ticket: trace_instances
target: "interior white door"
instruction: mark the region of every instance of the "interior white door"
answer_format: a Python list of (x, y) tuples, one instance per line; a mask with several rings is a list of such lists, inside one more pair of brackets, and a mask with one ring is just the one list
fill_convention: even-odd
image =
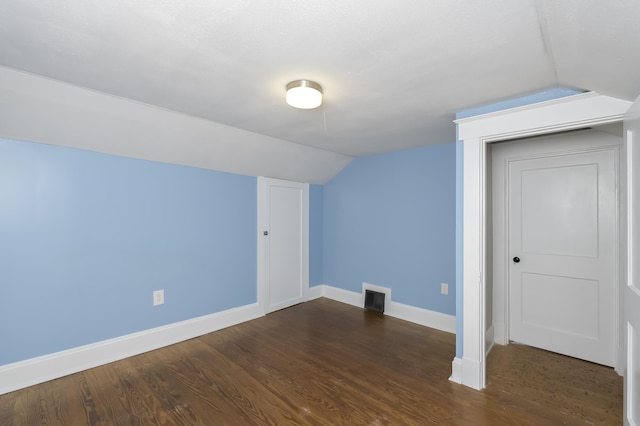
[(640, 425), (640, 169), (640, 150), (638, 146), (640, 139), (640, 97), (632, 107), (628, 116), (624, 121), (625, 133), (625, 145), (627, 160), (627, 224), (628, 236), (627, 243), (626, 276), (627, 280), (622, 292), (623, 301), (623, 311), (622, 318), (625, 334), (624, 338), (625, 346), (626, 365), (624, 371), (624, 417), (626, 425)]
[(287, 181), (269, 178), (262, 178), (261, 190), (264, 201), (262, 205), (261, 235), (264, 259), (263, 278), (265, 301), (265, 312), (271, 312), (291, 306), (306, 300), (308, 289), (308, 184)]
[(522, 343), (606, 365), (613, 366), (615, 361), (615, 316), (617, 252), (617, 148), (608, 147), (560, 154), (550, 154), (513, 160), (508, 163), (508, 205), (510, 340)]

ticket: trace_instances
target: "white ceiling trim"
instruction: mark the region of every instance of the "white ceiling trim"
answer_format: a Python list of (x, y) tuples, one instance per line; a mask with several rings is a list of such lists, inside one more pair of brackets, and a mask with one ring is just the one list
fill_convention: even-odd
[[(579, 94), (495, 112), (459, 119), (454, 121), (458, 126), (459, 139), (464, 140), (487, 134), (487, 129), (491, 129), (495, 138), (500, 139), (519, 137), (521, 128), (527, 128), (527, 134), (531, 133), (532, 129), (541, 129), (539, 133), (549, 133), (557, 130), (549, 123), (555, 122), (556, 113), (562, 112), (570, 122), (575, 123), (577, 127), (584, 127), (590, 125), (588, 118), (592, 116), (597, 117), (597, 124), (609, 123), (620, 121), (631, 105), (632, 102), (599, 94), (595, 92), (587, 92)], [(544, 109), (548, 113), (531, 115), (531, 111), (539, 111)], [(500, 131), (496, 132), (495, 127), (498, 122), (501, 127)], [(571, 111), (566, 111), (566, 104), (572, 105)], [(567, 126), (564, 122), (561, 126), (566, 130)], [(505, 115), (509, 115), (509, 120), (504, 120)]]

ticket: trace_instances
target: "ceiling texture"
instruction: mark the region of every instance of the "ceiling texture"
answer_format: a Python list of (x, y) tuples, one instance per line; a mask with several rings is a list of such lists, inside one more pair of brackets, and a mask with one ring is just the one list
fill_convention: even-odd
[[(3, 0), (0, 4), (0, 62), (2, 66), (197, 117), (285, 141), (353, 157), (455, 141), (455, 112), (558, 87), (595, 92), (632, 101), (640, 94), (640, 0), (437, 0), (396, 2), (377, 0), (274, 1), (204, 0)], [(297, 110), (284, 103), (285, 85), (295, 79), (311, 79), (323, 85), (325, 105), (314, 110)]]

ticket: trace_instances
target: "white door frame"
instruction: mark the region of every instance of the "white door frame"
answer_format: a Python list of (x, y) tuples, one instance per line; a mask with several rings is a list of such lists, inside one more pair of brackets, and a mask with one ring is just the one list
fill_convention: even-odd
[[(268, 193), (270, 185), (274, 185), (292, 183), (289, 181), (259, 176), (257, 182), (257, 202), (258, 210), (257, 225), (257, 301), (260, 311), (265, 314), (268, 313), (269, 279), (268, 274), (269, 258), (268, 260), (267, 239), (263, 232), (268, 231), (269, 219), (270, 198)], [(301, 270), (302, 297), (303, 301), (308, 301), (309, 279), (309, 183), (303, 183), (303, 198), (301, 227), (302, 247), (300, 271)], [(301, 185), (297, 181), (293, 183)]]
[(626, 205), (627, 221), (624, 225), (626, 234), (628, 238), (623, 249), (626, 255), (626, 270), (623, 270), (623, 287), (622, 328), (621, 365), (625, 366), (624, 371), (624, 403), (623, 408), (625, 425), (639, 424), (640, 408), (636, 403), (640, 392), (640, 385), (637, 373), (640, 369), (640, 357), (637, 353), (640, 327), (640, 309), (639, 311), (640, 286), (637, 278), (639, 274), (638, 250), (640, 239), (638, 213), (635, 209), (640, 208), (640, 174), (635, 169), (640, 162), (640, 151), (637, 147), (638, 141), (637, 137), (640, 133), (640, 96), (629, 111), (624, 123), (625, 136), (624, 141), (624, 148), (626, 155), (626, 163), (622, 163), (626, 177), (626, 188), (622, 192)]
[(487, 182), (486, 175), (491, 170), (487, 166), (487, 144), (494, 142), (539, 135), (622, 121), (630, 106), (631, 102), (589, 92), (581, 94), (497, 112), (456, 120), (458, 127), (458, 138), (463, 142), (463, 288), (457, 290), (463, 293), (463, 357), (460, 361), (459, 382), (480, 391), (486, 386), (485, 309), (486, 249), (487, 238), (485, 226)]

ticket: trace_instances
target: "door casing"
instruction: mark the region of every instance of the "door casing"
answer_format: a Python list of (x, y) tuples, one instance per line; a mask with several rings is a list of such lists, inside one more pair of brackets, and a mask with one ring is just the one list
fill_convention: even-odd
[(624, 121), (625, 140), (624, 147), (627, 162), (623, 163), (626, 180), (626, 187), (622, 192), (625, 196), (627, 222), (623, 224), (628, 238), (623, 250), (626, 256), (626, 270), (623, 270), (622, 315), (621, 323), (622, 333), (621, 364), (625, 365), (624, 384), (624, 401), (623, 408), (625, 425), (640, 424), (640, 308), (640, 286), (638, 282), (639, 270), (639, 264), (638, 247), (640, 247), (640, 233), (638, 227), (640, 212), (640, 173), (635, 169), (640, 162), (640, 152), (637, 145), (639, 141), (637, 137), (640, 133), (640, 98), (637, 98)]
[(487, 239), (485, 222), (487, 211), (487, 144), (494, 142), (621, 122), (630, 106), (631, 102), (598, 94), (593, 91), (581, 94), (483, 115), (455, 120), (458, 127), (458, 139), (462, 141), (463, 155), (463, 201), (462, 214), (463, 236), (462, 271), (458, 270), (458, 274), (462, 273), (462, 288), (456, 289), (462, 296), (462, 316), (462, 358), (454, 358), (452, 379), (479, 391), (486, 386), (486, 321), (486, 291)]

